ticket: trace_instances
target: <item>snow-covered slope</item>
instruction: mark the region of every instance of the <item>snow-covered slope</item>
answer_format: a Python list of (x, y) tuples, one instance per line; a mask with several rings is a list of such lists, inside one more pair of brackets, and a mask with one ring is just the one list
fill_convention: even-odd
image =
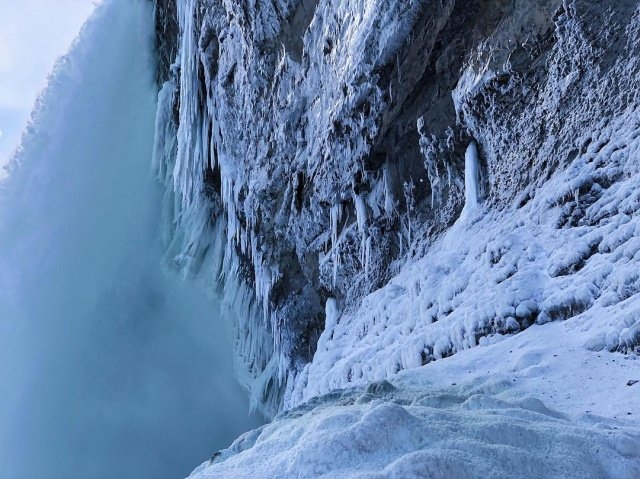
[(520, 332), (532, 325), (569, 319), (570, 336), (582, 339), (582, 347), (595, 351), (607, 350), (635, 354), (640, 340), (640, 229), (638, 176), (640, 164), (640, 114), (634, 107), (588, 139), (580, 140), (591, 145), (565, 169), (536, 190), (535, 195), (525, 206), (516, 205), (496, 211), (486, 206), (466, 206), (462, 217), (430, 247), (424, 256), (408, 262), (386, 286), (366, 297), (356, 313), (344, 315), (323, 332), (313, 362), (304, 369), (290, 403), (354, 383), (364, 383), (391, 377), (401, 370), (410, 369), (475, 346), (487, 336)]
[(405, 371), (394, 377), (393, 385), (385, 381), (376, 382), (363, 389), (336, 390), (277, 416), (273, 423), (239, 438), (230, 448), (219, 452), (193, 472), (192, 478), (306, 477), (347, 478), (458, 478), (481, 477), (506, 478), (574, 477), (587, 478), (636, 478), (640, 473), (640, 429), (637, 415), (640, 408), (639, 383), (627, 387), (628, 378), (638, 374), (640, 361), (635, 355), (624, 358), (615, 353), (586, 351), (566, 322), (533, 327), (517, 336), (496, 337), (494, 341), (420, 368)]

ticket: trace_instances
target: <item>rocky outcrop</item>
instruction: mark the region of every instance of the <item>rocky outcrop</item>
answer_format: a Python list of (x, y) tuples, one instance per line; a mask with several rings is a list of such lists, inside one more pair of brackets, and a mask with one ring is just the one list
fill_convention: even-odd
[[(327, 320), (357, 316), (363, 297), (387, 284), (407, 260), (425, 257), (435, 240), (457, 220), (464, 205), (465, 151), (472, 140), (479, 147), (480, 203), (492, 212), (525, 206), (544, 183), (587, 152), (592, 134), (629, 109), (638, 107), (639, 1), (593, 2), (578, 0), (470, 0), (358, 1), (328, 0), (159, 0), (156, 5), (159, 62), (158, 79), (163, 85), (160, 97), (156, 165), (169, 190), (168, 211), (175, 227), (169, 253), (179, 268), (221, 288), (231, 311), (236, 311), (236, 345), (256, 400), (272, 411), (280, 409), (283, 393), (313, 359)], [(580, 186), (577, 196), (589, 193)]]

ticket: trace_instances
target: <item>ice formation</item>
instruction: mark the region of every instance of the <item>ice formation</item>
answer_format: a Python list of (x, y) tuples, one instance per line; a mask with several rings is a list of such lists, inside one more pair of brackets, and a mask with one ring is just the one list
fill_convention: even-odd
[[(1, 282), (3, 318), (26, 309), (40, 319), (57, 312), (53, 337), (75, 337), (74, 318), (111, 315), (118, 304), (124, 317), (137, 316), (161, 297), (179, 302), (159, 309), (168, 312), (209, 312), (208, 305), (149, 265), (161, 249), (168, 267), (222, 300), (222, 316), (232, 318), (236, 369), (254, 407), (275, 418), (272, 423), (245, 435), (195, 470), (192, 477), (365, 477), (564, 476), (632, 478), (640, 474), (639, 386), (640, 308), (640, 1), (564, 0), (489, 2), (482, 0), (154, 0), (158, 98), (154, 94), (144, 40), (131, 23), (146, 13), (141, 3), (110, 0), (97, 10), (114, 15), (92, 27), (98, 42), (78, 42), (75, 53), (61, 62), (3, 192)], [(161, 243), (148, 227), (150, 186), (142, 159), (151, 154), (154, 178), (163, 186)], [(10, 336), (38, 337), (38, 327), (19, 327), (0, 337), (3, 354), (20, 353)], [(3, 418), (21, 401), (17, 387), (4, 397)], [(3, 446), (30, 437), (26, 427), (15, 437), (4, 432)], [(86, 349), (75, 350), (69, 342), (69, 358), (89, 357)], [(16, 380), (8, 359), (0, 362), (3, 373)], [(93, 151), (101, 161), (87, 162)], [(59, 162), (31, 161), (38, 156)]]
[[(273, 415), (311, 402), (339, 391), (451, 365), (469, 351), (562, 325), (573, 350), (607, 357), (636, 357), (640, 346), (638, 252), (640, 194), (637, 185), (640, 149), (640, 6), (637, 0), (610, 2), (547, 0), (503, 2), (463, 1), (417, 1), (269, 0), (241, 3), (219, 0), (161, 0), (157, 1), (161, 90), (158, 138), (157, 168), (169, 193), (170, 257), (198, 280), (226, 292), (225, 304), (236, 316), (237, 354), (255, 404)], [(210, 470), (220, 472), (242, 461), (237, 450)], [(632, 393), (624, 389), (617, 397), (633, 403)], [(640, 364), (629, 359), (629, 372), (634, 375)], [(255, 434), (272, 435), (283, 423)]]
[(462, 214), (466, 216), (477, 207), (479, 198), (479, 163), (477, 147), (475, 142), (471, 142), (467, 148), (465, 155), (465, 201), (464, 210)]
[[(338, 0), (259, 2), (245, 5), (213, 0), (162, 0), (156, 4), (162, 86), (158, 111), (156, 166), (168, 192), (169, 256), (187, 274), (229, 294), (224, 303), (236, 316), (236, 349), (255, 403), (272, 413), (334, 387), (377, 380), (475, 346), (483, 336), (520, 332), (533, 323), (572, 318), (589, 322), (599, 307), (630, 309), (635, 294), (633, 275), (621, 277), (633, 255), (620, 257), (616, 249), (634, 238), (633, 176), (637, 165), (637, 69), (639, 9), (633, 0), (607, 15), (587, 2), (538, 1), (483, 7), (482, 2), (342, 2)], [(633, 352), (639, 342), (631, 313), (616, 313), (594, 325), (590, 346)], [(327, 341), (325, 303), (335, 300), (342, 313)], [(568, 258), (562, 245), (576, 244)]]

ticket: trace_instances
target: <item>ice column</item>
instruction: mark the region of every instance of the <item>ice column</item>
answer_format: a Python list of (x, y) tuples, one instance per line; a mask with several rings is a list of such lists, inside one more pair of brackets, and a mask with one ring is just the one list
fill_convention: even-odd
[(464, 213), (467, 213), (478, 205), (479, 190), (479, 166), (478, 153), (476, 143), (472, 141), (467, 148), (465, 156), (465, 202)]

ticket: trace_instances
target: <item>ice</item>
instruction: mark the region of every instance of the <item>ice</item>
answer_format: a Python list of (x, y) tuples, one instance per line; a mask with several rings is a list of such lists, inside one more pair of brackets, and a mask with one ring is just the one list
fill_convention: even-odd
[[(328, 393), (334, 388), (366, 384), (377, 379), (391, 379), (400, 371), (438, 361), (477, 345), (484, 337), (517, 333), (537, 324), (566, 320), (574, 326), (572, 332), (585, 349), (633, 354), (638, 352), (638, 323), (634, 316), (640, 309), (640, 276), (637, 272), (640, 255), (638, 211), (640, 207), (634, 179), (638, 169), (637, 158), (640, 151), (639, 112), (630, 108), (611, 122), (611, 127), (601, 133), (600, 147), (588, 150), (538, 189), (534, 198), (523, 206), (516, 205), (494, 212), (478, 202), (477, 153), (471, 143), (467, 156), (467, 212), (429, 248), (424, 257), (407, 262), (389, 284), (365, 297), (356, 311), (343, 313), (333, 332), (329, 348), (318, 350), (312, 362), (292, 388), (292, 399), (287, 405), (295, 406), (297, 401)], [(579, 192), (579, 202), (574, 201), (576, 188)]]
[[(271, 384), (271, 413), (337, 386), (346, 387), (399, 373), (529, 328), (532, 324), (566, 320), (580, 322), (585, 345), (633, 353), (633, 328), (617, 314), (625, 302), (631, 317), (640, 283), (634, 275), (638, 253), (637, 214), (640, 197), (631, 178), (638, 171), (630, 157), (637, 154), (637, 6), (626, 4), (622, 20), (607, 22), (592, 14), (588, 2), (556, 17), (550, 5), (500, 5), (500, 27), (478, 27), (479, 36), (464, 36), (449, 45), (457, 20), (484, 26), (494, 15), (455, 17), (453, 2), (317, 1), (202, 2), (181, 0), (179, 6), (179, 51), (160, 99), (157, 145), (158, 171), (167, 189), (168, 256), (188, 275), (210, 290), (234, 291), (242, 284), (242, 299), (231, 293), (223, 302), (235, 319), (238, 363), (247, 366), (243, 377), (257, 403)], [(335, 297), (342, 314), (329, 339), (312, 359), (316, 338), (321, 337), (325, 299)], [(529, 66), (518, 65), (518, 44), (533, 56)], [(620, 47), (608, 41), (609, 27), (617, 29)], [(591, 23), (609, 26), (586, 35)], [(285, 387), (296, 400), (281, 402)], [(607, 55), (594, 52), (598, 41)], [(273, 373), (271, 383), (262, 374)]]
[[(206, 82), (201, 81), (199, 67), (206, 64), (210, 68), (236, 68), (231, 65), (218, 64), (214, 35), (205, 19), (200, 16), (197, 0), (182, 0), (177, 3), (181, 33), (178, 59), (173, 66), (170, 80), (163, 86), (158, 99), (154, 164), (156, 173), (166, 188), (165, 207), (166, 227), (163, 233), (167, 246), (166, 255), (185, 277), (192, 279), (210, 294), (222, 291), (222, 306), (234, 325), (236, 363), (244, 384), (250, 391), (252, 406), (272, 415), (280, 405), (282, 393), (280, 386), (286, 373), (282, 356), (278, 354), (280, 337), (269, 300), (273, 286), (282, 275), (277, 264), (264, 251), (256, 226), (262, 219), (253, 203), (240, 201), (245, 183), (255, 190), (263, 187), (264, 177), (241, 178), (238, 164), (234, 159), (234, 145), (222, 140), (225, 125), (219, 114), (209, 70), (204, 72)], [(276, 30), (276, 15), (266, 3), (257, 24), (256, 34), (261, 38), (270, 38)], [(246, 276), (241, 270), (239, 252), (250, 261), (252, 285), (246, 284)], [(205, 176), (219, 170), (220, 180), (219, 192), (205, 182)], [(334, 262), (337, 269), (339, 247), (334, 249)], [(174, 119), (174, 105), (178, 110), (177, 125)], [(269, 148), (263, 144), (259, 148)]]
[[(617, 475), (599, 463), (581, 463), (593, 455), (582, 443), (594, 428), (629, 430), (638, 400), (624, 378), (638, 376), (639, 325), (640, 197), (637, 186), (640, 122), (636, 92), (639, 10), (633, 5), (615, 26), (621, 47), (614, 52), (606, 30), (589, 32), (598, 21), (587, 2), (560, 15), (525, 3), (506, 13), (485, 40), (460, 40), (461, 58), (439, 40), (449, 38), (453, 3), (335, 1), (221, 2), (200, 11), (184, 0), (180, 19), (184, 35), (178, 66), (191, 79), (172, 78), (182, 88), (179, 106), (187, 121), (177, 141), (201, 150), (199, 162), (184, 162), (186, 183), (179, 174), (165, 183), (176, 194), (176, 258), (211, 288), (243, 293), (224, 300), (235, 311), (238, 360), (245, 365), (253, 399), (275, 412), (326, 401), (340, 408), (343, 390), (387, 380), (441, 409), (459, 406), (470, 422), (488, 410), (522, 419), (533, 412), (561, 428), (534, 438), (537, 422), (520, 435), (536, 444), (571, 429), (579, 440), (564, 445), (577, 455), (565, 459), (586, 475)], [(305, 418), (278, 436), (278, 421), (223, 452), (210, 474), (241, 462), (239, 449), (252, 448), (246, 455), (267, 478), (276, 463), (301, 473), (303, 465), (333, 468), (326, 449), (314, 455), (296, 442), (306, 427)], [(422, 33), (413, 24), (419, 11), (422, 19), (442, 17), (443, 32), (434, 37), (436, 90), (451, 93), (454, 104), (421, 103), (422, 94), (431, 99), (431, 70), (421, 71), (421, 53), (410, 48), (415, 35), (435, 35), (441, 26)], [(384, 455), (397, 446), (392, 440), (369, 458), (375, 469), (360, 474), (390, 475), (395, 459)], [(272, 438), (314, 460), (305, 463), (298, 455), (285, 464), (285, 453), (273, 445), (267, 456), (275, 461), (263, 468), (258, 450)], [(347, 422), (323, 436), (328, 421), (308, 434), (330, 443), (354, 425)], [(501, 434), (488, 426), (485, 441), (507, 440), (518, 427), (506, 421)], [(514, 54), (525, 41), (527, 54), (541, 55), (523, 72)], [(446, 462), (447, 452), (439, 449), (429, 458), (459, 475), (470, 475)], [(344, 458), (345, 475), (357, 476), (355, 454)], [(490, 463), (488, 453), (463, 456), (479, 467)], [(206, 200), (191, 198), (191, 184), (207, 190)], [(211, 129), (208, 152), (196, 138)], [(461, 76), (448, 68), (453, 57), (460, 59)], [(524, 464), (537, 463), (535, 452), (517, 458)], [(219, 199), (211, 190), (219, 170), (221, 185)], [(629, 452), (629, 443), (621, 438), (612, 449)], [(532, 20), (514, 33), (508, 30), (524, 18)], [(425, 396), (430, 381), (437, 385), (436, 397)], [(214, 36), (225, 48), (203, 47)], [(444, 118), (444, 104), (455, 109), (455, 118)], [(196, 80), (198, 61), (204, 66), (204, 82)], [(593, 49), (599, 41), (606, 56)], [(465, 384), (462, 394), (452, 383)], [(304, 296), (311, 288), (319, 297)], [(434, 424), (443, 418), (434, 411)], [(325, 474), (340, 477), (339, 469)]]
[(472, 141), (468, 147), (465, 156), (465, 210), (467, 214), (474, 209), (475, 209), (478, 204), (479, 194), (479, 163), (477, 147), (476, 143)]

